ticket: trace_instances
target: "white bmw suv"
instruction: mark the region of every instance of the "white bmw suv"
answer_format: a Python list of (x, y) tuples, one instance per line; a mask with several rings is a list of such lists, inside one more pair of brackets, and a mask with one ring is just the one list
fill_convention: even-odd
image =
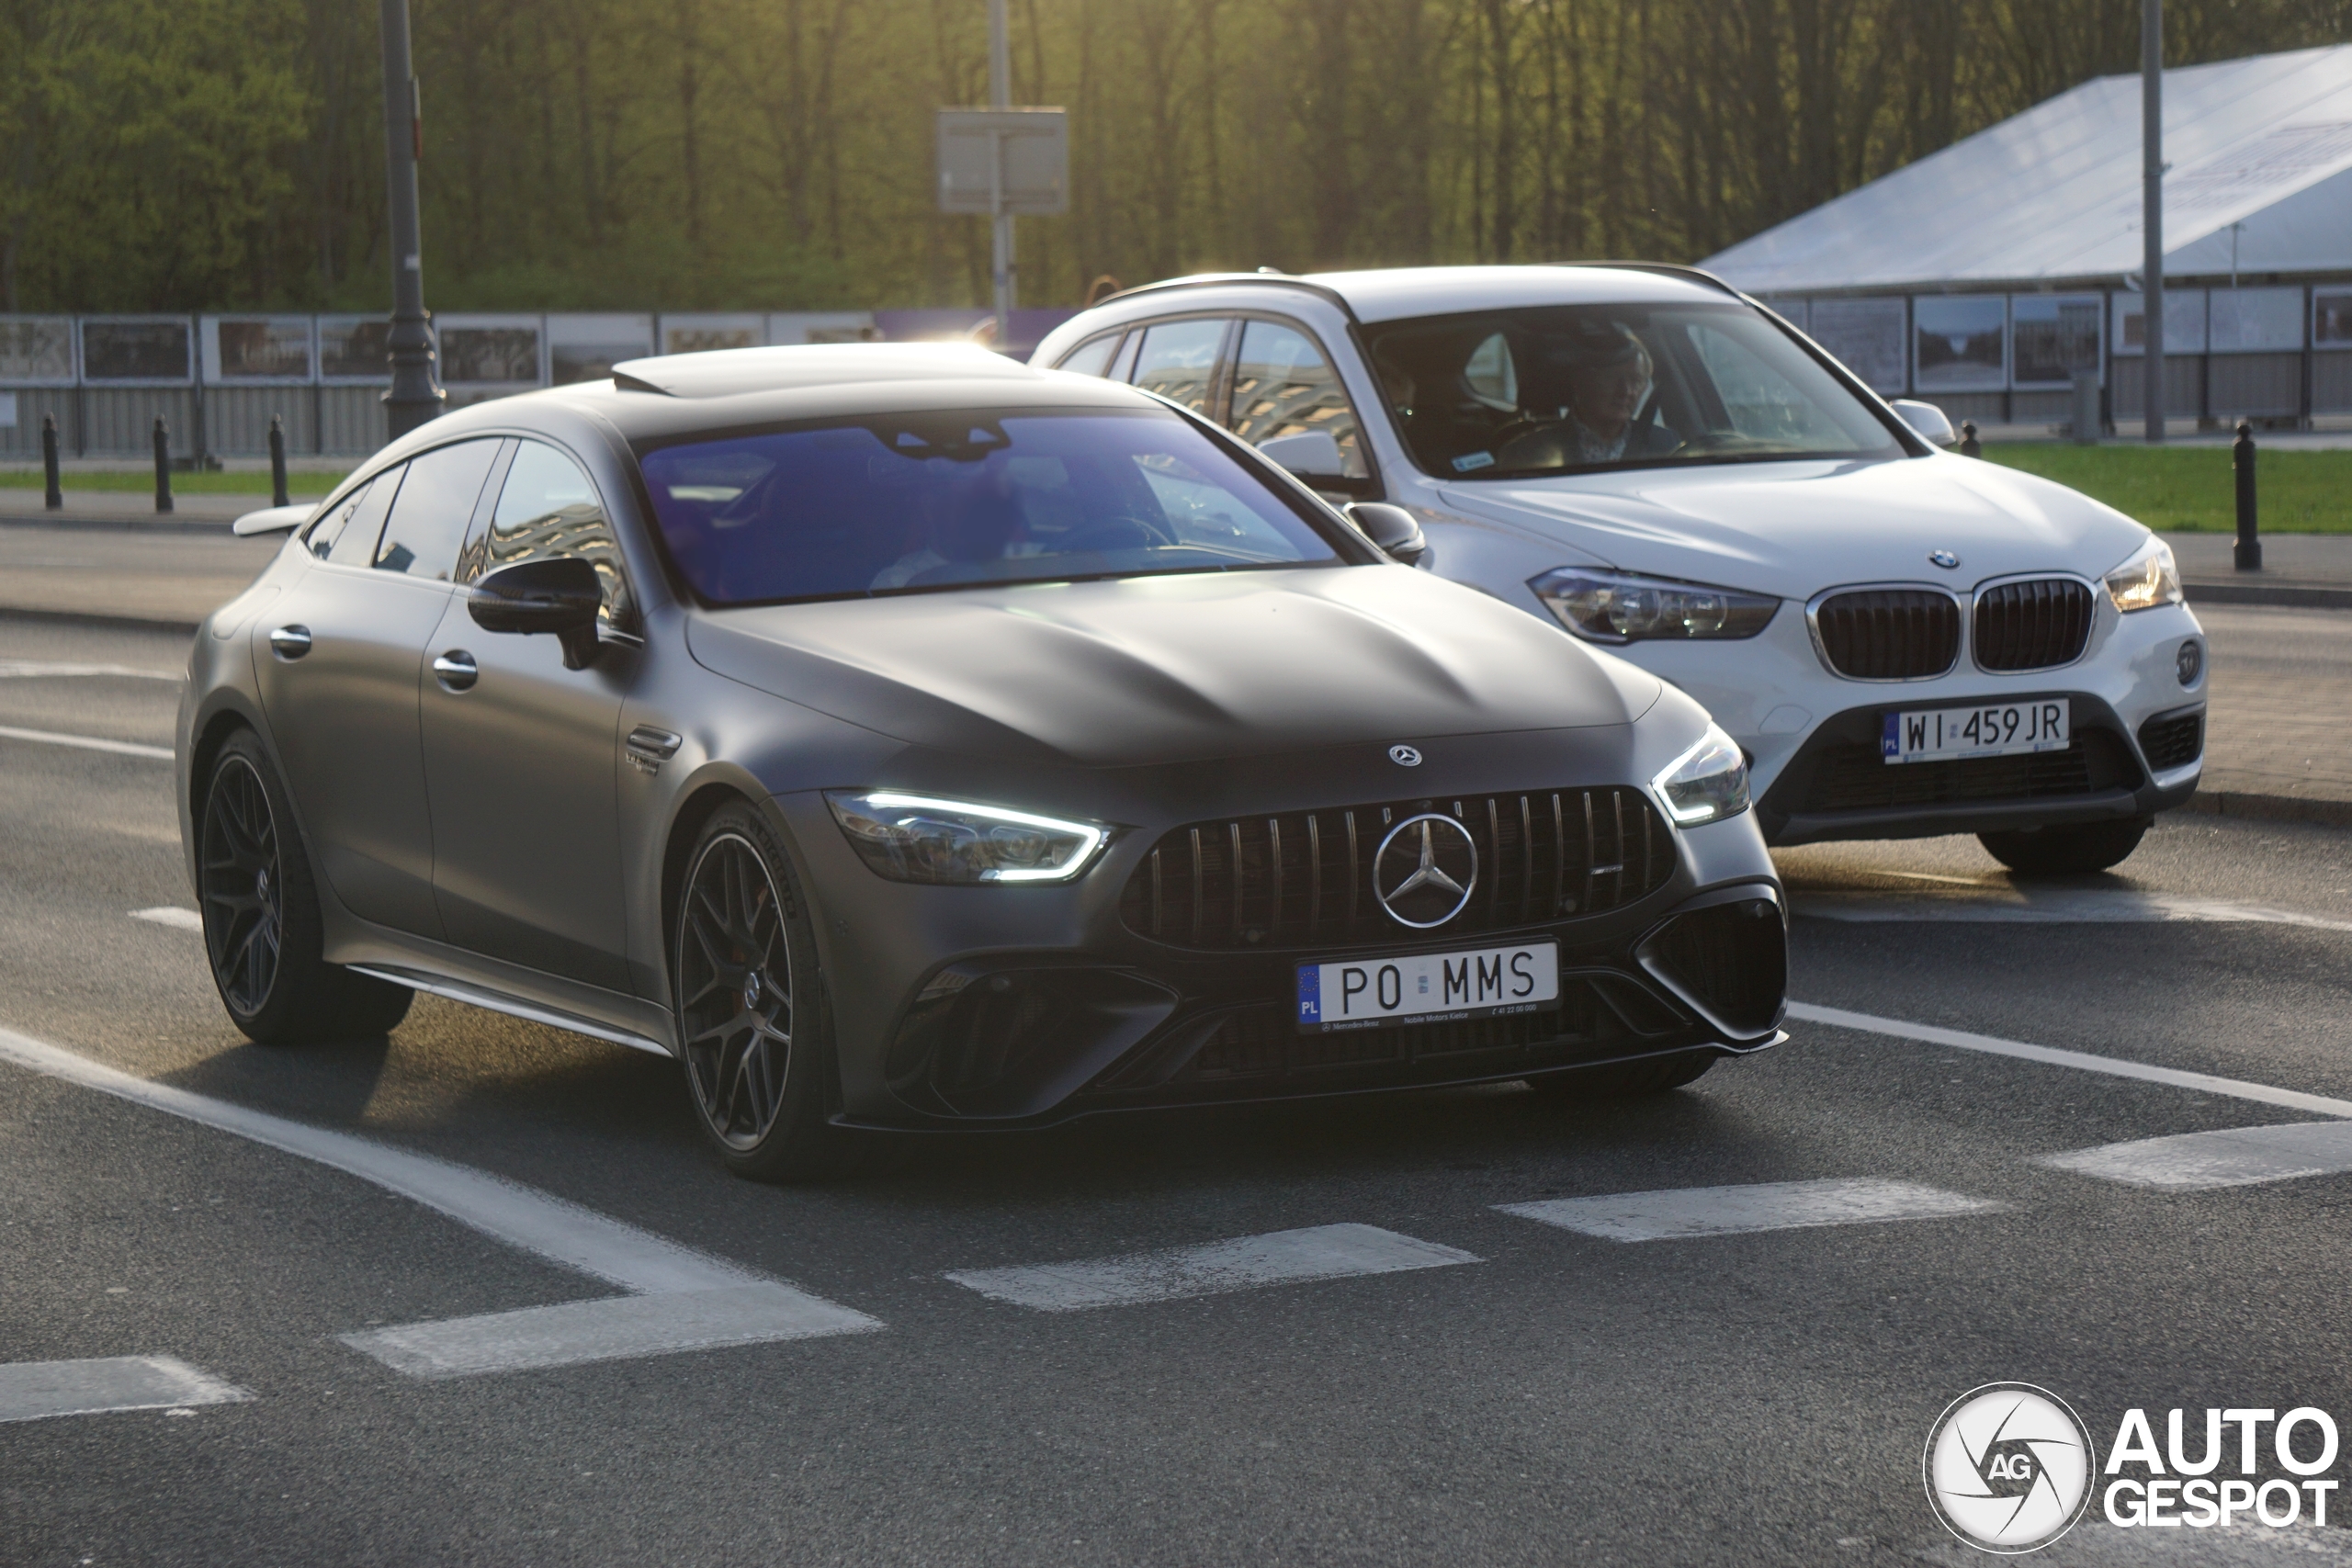
[(1690, 268), (1614, 265), (1201, 276), (1131, 289), (1078, 315), (1040, 344), (1032, 364), (1127, 380), (1222, 422), (1387, 541), (1410, 526), (1379, 502), (1409, 512), (1428, 541), (1421, 566), (1503, 599), (1667, 678), (1702, 702), (1748, 754), (1760, 827), (1773, 843), (1974, 832), (2003, 863), (2029, 874), (2099, 871), (2129, 856), (2155, 812), (2185, 802), (2200, 777), (2208, 660), (2167, 547), (2136, 521), (2063, 486), (1943, 450), (1951, 428), (1930, 404), (1882, 401), (1821, 349), (1753, 300)]

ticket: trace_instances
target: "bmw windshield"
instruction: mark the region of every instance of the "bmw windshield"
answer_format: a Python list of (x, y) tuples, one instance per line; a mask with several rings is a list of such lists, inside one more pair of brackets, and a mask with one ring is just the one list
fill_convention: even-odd
[(1365, 329), (1370, 355), (1405, 440), (1423, 470), (1449, 480), (1492, 480), (1611, 468), (1794, 458), (1874, 459), (1905, 456), (1906, 448), (1880, 416), (1773, 322), (1746, 306), (1725, 305), (1615, 305), (1521, 308), (1375, 323)]
[(665, 545), (682, 574), (706, 604), (733, 605), (947, 590), (978, 585), (1341, 564), (1340, 552), (1308, 519), (1306, 504), (1282, 497), (1210, 438), (1176, 415), (1149, 412), (931, 412), (855, 417), (667, 444), (639, 454)]

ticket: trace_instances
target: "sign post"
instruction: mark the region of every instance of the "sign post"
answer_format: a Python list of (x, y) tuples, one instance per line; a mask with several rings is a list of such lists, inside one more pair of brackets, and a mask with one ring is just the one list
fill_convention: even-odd
[(1058, 107), (1010, 107), (1009, 57), (1004, 0), (990, 0), (990, 107), (987, 108), (941, 108), (937, 119), (939, 199), (943, 213), (989, 215), (993, 223), (992, 276), (997, 344), (1001, 349), (1010, 344), (1012, 313), (1017, 301), (1017, 266), (1013, 221), (1015, 215), (1058, 215), (1068, 209), (1068, 141), (1066, 111)]

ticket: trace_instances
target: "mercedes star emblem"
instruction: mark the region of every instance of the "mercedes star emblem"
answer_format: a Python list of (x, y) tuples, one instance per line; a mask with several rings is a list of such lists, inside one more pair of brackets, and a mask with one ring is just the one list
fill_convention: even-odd
[(1423, 760), (1422, 753), (1415, 747), (1406, 744), (1398, 744), (1391, 747), (1388, 751), (1389, 760), (1399, 765), (1409, 767), (1419, 765)]
[(1403, 926), (1428, 930), (1447, 923), (1467, 906), (1477, 880), (1478, 856), (1470, 831), (1455, 818), (1438, 813), (1422, 813), (1396, 824), (1382, 840), (1374, 859), (1374, 892), (1382, 908)]
[(1948, 549), (1938, 548), (1929, 552), (1928, 558), (1932, 564), (1946, 570), (1955, 570), (1962, 564), (1957, 554)]

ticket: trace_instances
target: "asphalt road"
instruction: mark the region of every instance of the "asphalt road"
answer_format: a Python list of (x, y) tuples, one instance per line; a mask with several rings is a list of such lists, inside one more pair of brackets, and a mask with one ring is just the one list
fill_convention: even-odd
[[(2070, 1400), (2105, 1453), (2125, 1409), (2253, 1407), (2352, 1410), (2341, 1284), (2352, 1176), (2324, 1173), (2224, 1188), (2147, 1187), (2038, 1160), (2164, 1136), (2330, 1120), (2297, 1097), (2352, 1098), (2352, 834), (2185, 815), (2165, 820), (2120, 875), (2021, 890), (1969, 840), (1808, 848), (1781, 857), (1796, 903), (1794, 996), (1887, 1021), (1873, 1031), (1799, 1021), (1790, 1043), (1651, 1101), (1566, 1107), (1515, 1088), (1080, 1124), (1046, 1134), (924, 1144), (867, 1176), (810, 1190), (732, 1181), (698, 1146), (673, 1067), (657, 1058), (425, 998), (388, 1041), (289, 1052), (243, 1044), (210, 994), (197, 934), (132, 912), (188, 907), (164, 761), (0, 736), (0, 1416), (21, 1363), (169, 1356), (212, 1381), (163, 1407), (0, 1422), (0, 1562), (1851, 1563), (1968, 1560), (1924, 1504), (1920, 1445), (1946, 1403), (1984, 1382), (2026, 1380)], [(492, 1175), (875, 1321), (857, 1331), (446, 1379), (408, 1376), (341, 1336), (611, 1298), (616, 1287), (328, 1166), (24, 1065), (41, 1043), (141, 1079)], [(1413, 1239), (1431, 1266), (1052, 1313), (946, 1279), (1345, 1224)], [(182, 638), (0, 622), (0, 727), (168, 747)], [(1944, 1216), (1624, 1242), (1539, 1222), (1497, 1206), (1736, 1185), (1871, 1179), (1933, 1189)], [(2119, 1530), (2092, 1520), (2042, 1556), (2049, 1563), (2335, 1562), (2337, 1533)], [(2241, 1083), (2228, 1093), (1902, 1035), (1913, 1023)], [(1159, 1291), (1181, 1267), (1061, 1272)]]

